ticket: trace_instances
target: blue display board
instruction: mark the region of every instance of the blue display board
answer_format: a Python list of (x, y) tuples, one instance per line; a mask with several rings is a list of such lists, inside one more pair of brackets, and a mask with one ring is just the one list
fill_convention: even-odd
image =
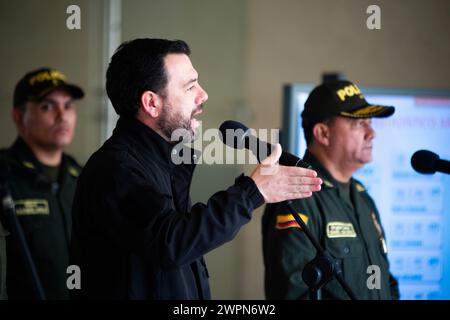
[[(450, 91), (438, 91), (367, 88), (362, 87), (361, 90), (369, 103), (396, 106), (396, 112), (392, 117), (384, 119), (373, 119), (373, 126), (376, 132), (373, 152), (374, 160), (356, 173), (355, 177), (363, 182), (374, 199), (380, 212), (387, 239), (391, 272), (399, 279), (401, 299), (450, 299), (450, 176), (443, 174), (425, 175), (414, 172), (410, 164), (410, 159), (415, 150), (426, 149), (434, 152), (444, 159), (450, 159)], [(291, 85), (284, 88), (284, 111), (281, 141), (284, 148), (302, 157), (306, 147), (301, 124), (301, 114), (312, 85)]]

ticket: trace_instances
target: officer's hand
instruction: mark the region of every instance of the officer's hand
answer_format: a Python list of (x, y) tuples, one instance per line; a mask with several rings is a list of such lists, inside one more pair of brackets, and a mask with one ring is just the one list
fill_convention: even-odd
[(267, 203), (274, 203), (289, 200), (308, 197), (312, 195), (312, 193), (321, 189), (322, 180), (317, 178), (317, 174), (314, 170), (297, 167), (290, 167), (278, 165), (278, 161), (282, 152), (281, 145), (278, 143), (273, 151), (255, 170), (251, 176)]

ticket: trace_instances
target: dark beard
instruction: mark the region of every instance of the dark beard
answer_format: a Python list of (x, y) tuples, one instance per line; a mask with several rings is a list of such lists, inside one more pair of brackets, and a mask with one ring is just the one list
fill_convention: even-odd
[[(175, 130), (179, 129), (184, 130), (183, 135), (183, 140), (189, 142), (194, 140), (196, 136), (195, 132), (191, 129), (191, 121), (194, 114), (196, 110), (192, 112), (190, 119), (185, 119), (179, 114), (171, 112), (171, 106), (163, 106), (161, 115), (158, 120), (157, 123), (161, 131), (166, 137), (168, 139), (172, 142), (172, 135)], [(173, 142), (178, 142), (177, 140)]]

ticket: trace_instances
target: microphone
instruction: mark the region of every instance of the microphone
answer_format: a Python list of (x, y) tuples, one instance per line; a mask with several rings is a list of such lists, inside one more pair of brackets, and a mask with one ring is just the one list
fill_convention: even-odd
[[(239, 122), (231, 120), (227, 120), (222, 123), (219, 129), (221, 134), (220, 137), (223, 143), (235, 149), (241, 149), (245, 148), (250, 150), (257, 158), (259, 162), (260, 162), (270, 155), (275, 146), (268, 143), (260, 141), (258, 138), (251, 134), (250, 129), (243, 124)], [(282, 165), (287, 166), (294, 166), (312, 169), (309, 164), (300, 158), (287, 152), (283, 151), (278, 162)]]
[(412, 155), (411, 160), (411, 164), (414, 170), (420, 173), (425, 174), (433, 174), (438, 171), (443, 173), (450, 174), (450, 162), (445, 160), (441, 160), (437, 154), (433, 152), (426, 150), (418, 150)]

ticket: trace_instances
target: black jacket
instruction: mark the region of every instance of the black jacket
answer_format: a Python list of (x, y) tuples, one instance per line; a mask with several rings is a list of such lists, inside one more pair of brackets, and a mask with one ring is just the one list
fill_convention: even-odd
[[(60, 165), (58, 182), (52, 182), (44, 174), (42, 166), (24, 141), (19, 137), (10, 148), (0, 152), (0, 170), (9, 187), (15, 206), (16, 213), (24, 233), (25, 238), (44, 290), (47, 299), (69, 299), (69, 292), (66, 285), (67, 275), (66, 271), (69, 263), (69, 246), (71, 226), (71, 213), (72, 201), (75, 190), (77, 178), (81, 168), (72, 157), (64, 154)], [(9, 299), (36, 299), (35, 295), (26, 265), (20, 251), (17, 239), (12, 234), (7, 237), (7, 289)], [(5, 228), (9, 223), (4, 223)]]
[(234, 238), (241, 226), (251, 220), (251, 212), (263, 203), (263, 198), (252, 179), (242, 176), (237, 179), (235, 184), (225, 191), (218, 192), (211, 197), (206, 205), (198, 203), (191, 207), (189, 189), (195, 164), (173, 164), (171, 160), (172, 146), (154, 131), (135, 119), (120, 119), (110, 139), (89, 159), (78, 182), (73, 209), (72, 263), (81, 266), (81, 290), (73, 290), (74, 298), (100, 299), (210, 299), (207, 269), (202, 255)]

